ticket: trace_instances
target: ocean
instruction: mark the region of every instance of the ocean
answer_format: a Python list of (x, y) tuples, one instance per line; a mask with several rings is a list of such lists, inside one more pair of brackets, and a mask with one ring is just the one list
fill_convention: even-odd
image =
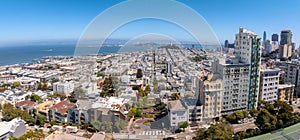
[[(76, 44), (60, 44), (56, 45), (50, 44), (43, 44), (41, 45), (29, 45), (9, 46), (5, 47), (7, 46), (0, 47), (0, 66), (18, 64), (28, 63), (32, 63), (34, 59), (40, 59), (45, 56), (73, 56), (74, 54)], [(99, 52), (100, 54), (111, 53), (117, 53), (118, 51), (122, 52), (126, 52), (134, 50), (135, 51), (141, 51), (149, 49), (153, 47), (143, 46), (144, 47), (134, 46), (122, 47), (122, 48), (118, 46), (105, 46), (100, 48)], [(191, 48), (192, 46), (193, 45), (186, 44), (188, 45), (184, 45), (185, 48)], [(201, 46), (197, 45), (199, 46), (194, 46), (194, 47), (198, 48)], [(155, 46), (154, 48), (156, 48), (159, 46)]]

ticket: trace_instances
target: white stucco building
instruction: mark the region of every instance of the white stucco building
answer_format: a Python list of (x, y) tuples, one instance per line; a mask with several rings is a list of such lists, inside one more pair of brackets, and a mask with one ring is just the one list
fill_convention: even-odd
[(271, 103), (274, 103), (278, 98), (278, 94), (279, 76), (280, 69), (276, 68), (278, 69), (274, 68), (276, 69), (262, 69), (261, 72), (260, 89), (259, 100), (267, 101)]
[(10, 138), (11, 137), (15, 137), (17, 138), (21, 136), (26, 133), (26, 128), (25, 121), (24, 121), (19, 118), (16, 118), (14, 119), (9, 122), (1, 122), (0, 125), (0, 139), (2, 140), (6, 140)]

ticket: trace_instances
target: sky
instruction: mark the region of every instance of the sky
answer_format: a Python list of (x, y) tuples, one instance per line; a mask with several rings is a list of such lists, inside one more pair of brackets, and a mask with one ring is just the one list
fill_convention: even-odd
[[(5, 44), (21, 42), (61, 40), (78, 40), (85, 29), (94, 18), (106, 9), (124, 1), (120, 0), (25, 0), (0, 0), (0, 45)], [(241, 26), (255, 32), (261, 37), (266, 30), (268, 39), (270, 39), (273, 33), (280, 34), (281, 30), (291, 29), (293, 33), (293, 40), (299, 47), (300, 41), (300, 18), (299, 16), (300, 0), (288, 0), (284, 1), (280, 0), (217, 0), (178, 0), (196, 11), (203, 17), (214, 31), (221, 43), (225, 40), (234, 41), (234, 37)], [(191, 37), (185, 30), (171, 23), (155, 20), (146, 19), (133, 22), (125, 25), (121, 27), (112, 34), (110, 38), (123, 39), (129, 39), (133, 36), (136, 36), (145, 32), (157, 32), (163, 34), (167, 33), (183, 41), (188, 41)]]

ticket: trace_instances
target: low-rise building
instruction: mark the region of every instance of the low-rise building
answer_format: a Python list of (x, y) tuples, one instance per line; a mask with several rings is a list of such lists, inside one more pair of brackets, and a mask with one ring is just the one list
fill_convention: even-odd
[(283, 101), (289, 103), (290, 103), (295, 100), (294, 95), (294, 89), (295, 85), (291, 84), (281, 84), (279, 85), (278, 86), (278, 100)]
[(177, 128), (178, 128), (178, 124), (181, 122), (187, 121), (188, 119), (188, 112), (186, 108), (184, 106), (180, 100), (176, 100), (174, 101), (169, 101), (168, 104), (169, 117), (170, 123), (171, 128), (174, 130)]
[(280, 69), (276, 69), (276, 68), (274, 69), (262, 69), (261, 72), (260, 87), (259, 100), (267, 101), (268, 102), (273, 103), (278, 100), (278, 96), (277, 91), (278, 93), (279, 77)]
[(68, 102), (70, 101), (65, 100), (63, 101), (59, 102), (61, 103), (56, 104), (53, 106), (49, 108), (48, 115), (50, 121), (54, 120), (55, 121), (65, 123), (67, 122), (67, 116), (68, 112), (67, 114), (68, 109), (74, 107), (75, 104), (73, 103)]
[(73, 93), (74, 89), (74, 83), (66, 82), (65, 83), (59, 82), (55, 82), (57, 83), (53, 83), (53, 92), (58, 93), (63, 93), (67, 96), (69, 96), (72, 91)]
[(26, 126), (25, 121), (24, 121), (19, 118), (16, 118), (8, 122), (0, 122), (0, 139), (3, 140), (7, 140), (11, 137), (15, 137), (18, 138), (24, 134), (26, 133)]
[(41, 114), (45, 116), (48, 116), (49, 108), (53, 106), (54, 104), (55, 106), (55, 101), (53, 100), (50, 100), (46, 101), (37, 105), (36, 107), (37, 113)]
[(125, 100), (124, 99), (112, 97), (108, 98), (101, 98), (94, 100), (89, 100), (85, 99), (77, 101), (74, 107), (68, 109), (68, 114), (67, 116), (68, 122), (73, 123), (79, 124), (79, 125), (92, 122), (95, 121), (105, 122), (109, 122), (119, 120), (125, 120), (126, 118), (125, 113), (127, 112), (125, 108), (125, 103), (121, 101)]
[(202, 108), (203, 108), (202, 104), (198, 99), (190, 98), (186, 98), (181, 100), (169, 101), (168, 103), (168, 107), (170, 126), (172, 130), (174, 130), (178, 128), (179, 123), (184, 122), (188, 122), (189, 126), (193, 128), (198, 128), (199, 125), (202, 121)]
[(29, 113), (31, 113), (29, 114), (33, 113), (34, 108), (37, 104), (37, 103), (32, 101), (26, 100), (19, 102), (15, 104), (16, 109), (17, 108), (21, 108), (19, 109), (25, 110)]

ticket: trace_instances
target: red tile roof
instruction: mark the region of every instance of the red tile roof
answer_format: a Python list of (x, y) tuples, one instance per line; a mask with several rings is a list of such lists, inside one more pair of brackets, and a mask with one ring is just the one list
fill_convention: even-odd
[(36, 103), (32, 101), (26, 100), (16, 103), (16, 107), (21, 107), (28, 108), (33, 107)]
[(57, 112), (63, 114), (65, 114), (67, 112), (68, 108), (63, 108), (56, 111)]
[(69, 101), (63, 100), (65, 101), (61, 101), (61, 102), (56, 104), (49, 109), (57, 109), (57, 111), (55, 112), (62, 113), (63, 114), (67, 112), (67, 110), (75, 105), (74, 103), (70, 103)]
[(65, 101), (62, 101), (56, 104), (51, 107), (50, 108), (50, 109), (54, 109), (54, 108), (58, 109), (62, 108), (62, 107), (67, 105), (68, 103), (68, 102), (64, 100)]

